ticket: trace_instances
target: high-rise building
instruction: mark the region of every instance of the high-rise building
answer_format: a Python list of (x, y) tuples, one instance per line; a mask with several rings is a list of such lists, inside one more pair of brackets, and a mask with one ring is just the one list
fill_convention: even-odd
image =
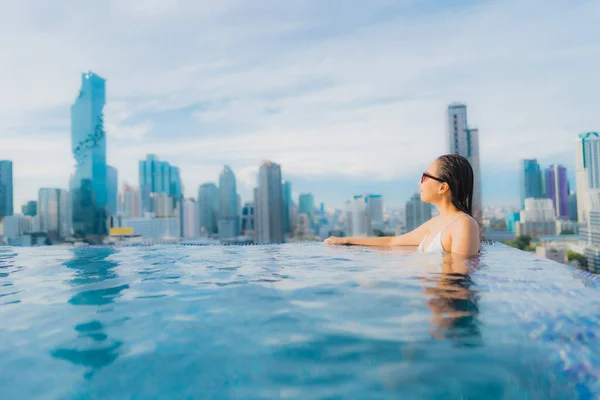
[(73, 235), (73, 216), (72, 209), (73, 203), (72, 194), (68, 191), (64, 189), (60, 189), (59, 194), (59, 237), (62, 239)]
[(577, 196), (575, 192), (571, 191), (568, 197), (568, 208), (569, 220), (573, 221), (577, 221), (577, 214), (578, 216), (577, 207)]
[(168, 162), (159, 160), (158, 156), (152, 154), (148, 154), (145, 160), (139, 160), (139, 179), (142, 202), (142, 208), (143, 212), (150, 212), (152, 207), (152, 202), (150, 198), (151, 193), (164, 193), (171, 197), (174, 206), (181, 199), (182, 193), (182, 187), (179, 170), (176, 166), (171, 166)]
[(417, 193), (412, 196), (410, 200), (406, 204), (405, 210), (406, 220), (406, 226), (407, 232), (414, 230), (432, 217), (432, 213), (431, 204), (422, 202), (420, 198), (420, 194)]
[(474, 176), (473, 203), (473, 215), (478, 221), (482, 220), (481, 180), (479, 148), (479, 134), (478, 129), (469, 127), (467, 120), (467, 109), (465, 104), (452, 104), (448, 106), (448, 134), (447, 141), (449, 153), (458, 154), (468, 159), (472, 167)]
[(166, 217), (173, 217), (175, 214), (175, 209), (172, 198), (166, 193), (151, 193), (150, 198), (152, 203), (151, 212), (157, 217), (163, 218)]
[(41, 188), (39, 191), (39, 198), (38, 198), (40, 222), (40, 230), (47, 233), (49, 238), (52, 240), (57, 240), (59, 236), (59, 195), (60, 189), (48, 188)]
[(28, 201), (27, 203), (22, 206), (22, 214), (28, 216), (32, 216), (32, 217), (37, 215), (37, 201)]
[(525, 208), (520, 213), (520, 221), (515, 223), (517, 236), (521, 236), (526, 235), (534, 237), (541, 235), (554, 235), (557, 233), (556, 214), (552, 199), (541, 199), (529, 198), (525, 200)]
[(284, 223), (284, 233), (291, 233), (293, 230), (293, 208), (292, 191), (291, 182), (287, 181), (282, 181), (282, 191)]
[(347, 232), (348, 236), (359, 237), (372, 236), (372, 231), (367, 209), (367, 202), (365, 196), (359, 195), (355, 195), (350, 201), (346, 203), (348, 219)]
[(18, 238), (27, 233), (31, 233), (33, 230), (33, 216), (20, 215), (16, 214), (18, 215), (6, 216), (2, 219), (3, 231), (3, 236), (6, 241), (8, 245), (12, 245), (16, 242), (11, 241)]
[(191, 198), (183, 200), (183, 238), (194, 238), (198, 237), (200, 232), (199, 227), (198, 205), (194, 199)]
[(545, 170), (545, 187), (546, 197), (552, 200), (554, 208), (556, 212), (556, 217), (560, 219), (569, 219), (568, 200), (569, 194), (567, 176), (567, 171), (565, 166), (553, 164)]
[(206, 183), (199, 186), (197, 203), (198, 202), (199, 223), (200, 233), (203, 235), (211, 236), (218, 232), (218, 223), (217, 225), (220, 199), (220, 191), (214, 183)]
[(239, 234), (239, 224), (238, 203), (236, 183), (236, 179), (232, 169), (228, 166), (224, 166), (219, 178), (219, 213), (218, 230), (220, 239), (231, 239), (237, 237)]
[(246, 202), (242, 209), (241, 216), (241, 234), (245, 236), (249, 236), (250, 237), (254, 235), (255, 226), (254, 219), (254, 204), (251, 202)]
[(118, 215), (127, 218), (142, 218), (141, 197), (141, 193), (139, 188), (132, 187), (125, 182), (122, 192), (119, 194)]
[(118, 186), (118, 173), (116, 168), (107, 165), (107, 211), (109, 216), (116, 216), (117, 214)]
[(40, 231), (47, 233), (49, 240), (57, 240), (72, 235), (72, 201), (70, 193), (64, 189), (48, 188), (40, 188), (38, 202), (39, 208), (38, 213), (39, 217)]
[(0, 219), (6, 216), (13, 215), (13, 166), (12, 161), (6, 160), (2, 160), (0, 163)]
[(576, 140), (576, 155), (575, 159), (576, 171), (576, 182), (577, 204), (578, 222), (582, 224), (589, 224), (589, 215), (590, 211), (596, 211), (600, 210), (600, 135), (595, 132), (581, 133)]
[(254, 192), (255, 216), (255, 231), (256, 243), (279, 243), (283, 242), (284, 222), (281, 170), (280, 166), (274, 162), (267, 161), (262, 164), (259, 170), (258, 179), (258, 185)]
[(371, 229), (375, 231), (383, 232), (384, 228), (383, 196), (377, 194), (369, 194), (365, 196), (367, 208), (367, 214), (370, 221)]
[(541, 168), (536, 159), (524, 159), (522, 162), (522, 166), (520, 178), (521, 188), (520, 186), (521, 207), (523, 210), (526, 198), (534, 198), (538, 199), (544, 197)]
[(553, 199), (539, 199), (529, 198), (525, 200), (525, 208), (520, 213), (520, 222), (533, 222), (556, 221), (556, 213), (554, 208)]
[(78, 236), (84, 236), (93, 242), (100, 242), (102, 237), (107, 234), (106, 222), (107, 214), (107, 179), (106, 144), (103, 120), (103, 110), (105, 103), (105, 80), (92, 72), (82, 73), (81, 87), (78, 96), (71, 108), (72, 151), (76, 162), (75, 172), (71, 181), (71, 187), (73, 202), (72, 210), (73, 214), (73, 228)]
[[(302, 214), (306, 214), (308, 221), (309, 226), (313, 228), (313, 223), (314, 211), (315, 207), (313, 194), (309, 193), (304, 194), (300, 194), (298, 201), (298, 215)], [(296, 221), (301, 221), (298, 217)]]

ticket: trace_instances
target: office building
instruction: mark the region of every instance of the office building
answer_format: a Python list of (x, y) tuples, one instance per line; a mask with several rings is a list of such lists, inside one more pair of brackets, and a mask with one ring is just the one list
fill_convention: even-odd
[(224, 240), (233, 239), (239, 235), (239, 218), (238, 209), (239, 209), (237, 192), (236, 179), (232, 169), (228, 166), (224, 166), (219, 178), (219, 214), (218, 227), (219, 239)]
[(76, 235), (86, 237), (91, 243), (100, 243), (102, 239), (107, 233), (106, 223), (107, 215), (107, 182), (106, 141), (103, 118), (103, 111), (105, 103), (105, 80), (92, 72), (82, 73), (81, 86), (78, 96), (71, 108), (71, 120), (72, 152), (76, 162), (75, 171), (71, 181), (73, 225)]
[(447, 141), (449, 153), (461, 155), (469, 161), (472, 167), (474, 176), (473, 201), (473, 215), (478, 221), (482, 222), (482, 217), (481, 182), (479, 143), (479, 131), (475, 128), (469, 127), (467, 120), (467, 107), (463, 104), (456, 103), (448, 106), (447, 120), (448, 126), (448, 132)]
[(536, 159), (526, 159), (522, 161), (522, 165), (520, 179), (521, 208), (524, 208), (524, 203), (526, 198), (533, 198), (537, 199), (545, 197), (543, 190), (543, 184), (541, 168)]
[(255, 218), (255, 243), (281, 243), (284, 239), (284, 221), (281, 171), (281, 167), (277, 164), (266, 160), (260, 167), (258, 177), (258, 185), (254, 192)]
[(432, 211), (430, 203), (425, 203), (421, 201), (419, 193), (412, 195), (410, 200), (406, 204), (405, 208), (406, 224), (406, 231), (409, 232), (415, 229), (421, 225), (425, 222), (432, 218)]
[(200, 186), (198, 192), (198, 200), (197, 198), (198, 205), (199, 223), (200, 233), (204, 236), (212, 236), (218, 232), (218, 223), (217, 225), (220, 199), (220, 191), (214, 183), (206, 183), (201, 185)]

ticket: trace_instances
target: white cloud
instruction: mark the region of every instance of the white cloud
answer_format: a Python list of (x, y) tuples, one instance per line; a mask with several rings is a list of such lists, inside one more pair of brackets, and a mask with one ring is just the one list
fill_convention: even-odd
[[(106, 123), (110, 164), (118, 167), (121, 179), (137, 183), (137, 160), (152, 152), (181, 167), (187, 194), (193, 196), (202, 181), (215, 181), (223, 164), (233, 165), (240, 183), (250, 190), (261, 159), (273, 159), (289, 174), (308, 176), (341, 176), (380, 180), (405, 178), (445, 149), (445, 104), (457, 100), (468, 103), (470, 123), (479, 126), (483, 170), (513, 166), (520, 157), (550, 157), (572, 147), (575, 135), (580, 131), (599, 130), (596, 111), (600, 105), (596, 67), (600, 60), (599, 3), (555, 0), (487, 2), (469, 6), (440, 2), (438, 9), (425, 10), (421, 1), (355, 1), (341, 13), (327, 2), (313, 1), (169, 1), (112, 1), (109, 8), (93, 3), (54, 2), (50, 8), (39, 8), (36, 2), (24, 1), (7, 8), (0, 19), (0, 35), (6, 39), (0, 53), (0, 134), (0, 157), (17, 159), (15, 175), (32, 187), (21, 184), (15, 189), (19, 198), (32, 197), (50, 178), (66, 182), (72, 166), (69, 131), (56, 132), (56, 126), (68, 126), (69, 107), (78, 92), (80, 73), (91, 68), (107, 79)], [(26, 126), (31, 146), (19, 145), (11, 126)], [(48, 109), (65, 111), (58, 115), (44, 116)], [(53, 166), (40, 169), (36, 163)]]

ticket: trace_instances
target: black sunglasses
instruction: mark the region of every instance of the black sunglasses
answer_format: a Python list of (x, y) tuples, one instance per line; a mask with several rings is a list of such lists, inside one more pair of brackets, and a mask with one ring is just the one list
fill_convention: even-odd
[(420, 183), (422, 183), (424, 182), (426, 178), (428, 178), (432, 179), (441, 183), (445, 183), (445, 181), (440, 178), (436, 177), (435, 177), (431, 175), (426, 172), (423, 172)]

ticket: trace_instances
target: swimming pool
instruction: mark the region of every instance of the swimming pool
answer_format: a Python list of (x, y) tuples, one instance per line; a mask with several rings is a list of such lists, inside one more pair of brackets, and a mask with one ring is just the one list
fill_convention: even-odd
[(405, 251), (329, 246), (318, 243), (259, 246), (205, 246), (0, 248), (0, 387), (3, 399), (134, 398), (232, 398), (481, 399), (592, 399), (600, 395), (600, 296), (597, 277), (502, 245), (487, 245), (469, 277), (439, 273), (440, 256), (409, 254)]

